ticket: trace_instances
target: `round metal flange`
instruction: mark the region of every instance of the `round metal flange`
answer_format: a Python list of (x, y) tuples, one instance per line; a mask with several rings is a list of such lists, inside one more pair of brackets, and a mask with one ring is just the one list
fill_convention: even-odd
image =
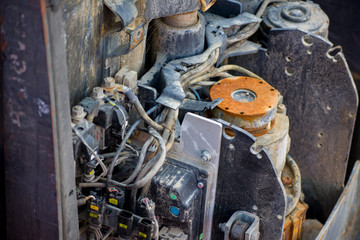
[(316, 3), (300, 2), (290, 2), (275, 4), (267, 8), (264, 14), (263, 18), (265, 25), (269, 28), (297, 28), (308, 32), (317, 34), (323, 37), (327, 38), (328, 34), (329, 22), (329, 18)]
[(249, 77), (235, 77), (221, 80), (212, 87), (210, 91), (210, 96), (212, 100), (219, 98), (224, 100), (214, 109), (213, 114), (217, 117), (223, 119), (237, 126), (241, 127), (257, 136), (264, 134), (269, 131), (270, 131), (274, 123), (274, 119), (279, 96), (279, 92), (265, 81)]

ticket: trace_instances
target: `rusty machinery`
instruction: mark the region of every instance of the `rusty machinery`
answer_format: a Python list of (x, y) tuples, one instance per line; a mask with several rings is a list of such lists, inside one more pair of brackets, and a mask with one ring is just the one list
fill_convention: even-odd
[[(177, 239), (182, 240), (209, 239), (301, 239), (307, 215), (324, 221), (334, 205), (343, 185), (348, 154), (357, 108), (357, 94), (344, 57), (339, 47), (333, 47), (328, 38), (329, 19), (319, 6), (310, 1), (278, 1), (193, 0), (189, 1), (167, 0), (105, 0), (100, 2), (76, 3), (65, 1), (64, 8), (68, 72), (70, 89), (72, 140), (74, 167), (67, 170), (75, 176), (71, 197), (77, 199), (79, 231), (73, 234), (73, 239)], [(84, 20), (87, 24), (82, 34), (78, 30), (78, 23)], [(84, 17), (85, 9), (91, 9), (91, 15)], [(81, 10), (80, 14), (71, 14), (77, 7)]]
[[(327, 41), (329, 20), (318, 6), (310, 2), (264, 1), (257, 6), (229, 0), (225, 1), (202, 1), (202, 11), (198, 11), (200, 3), (187, 6), (186, 10), (167, 13), (157, 1), (133, 15), (125, 29), (127, 36), (121, 46), (113, 45), (111, 38), (116, 38), (116, 32), (108, 32), (106, 36), (105, 76), (101, 87), (94, 87), (91, 95), (83, 99), (72, 108), (73, 140), (80, 225), (83, 230), (82, 235), (88, 239), (219, 239), (301, 239), (308, 208), (307, 196), (311, 207), (313, 201), (307, 178), (304, 191), (302, 184), (302, 158), (298, 167), (297, 161), (302, 155), (288, 155), (300, 148), (299, 136), (292, 137), (292, 148), (290, 142), (291, 130), (299, 126), (296, 121), (292, 127), (293, 113), (306, 105), (294, 105), (294, 95), (284, 82), (297, 73), (296, 66), (292, 64), (300, 54), (296, 48), (287, 48), (282, 51), (272, 52), (275, 40), (278, 47), (282, 42), (278, 39), (289, 37), (298, 48), (304, 49), (306, 56), (314, 56), (319, 50), (313, 47), (315, 41)], [(105, 1), (106, 6), (120, 18), (125, 26), (128, 15), (116, 1)], [(267, 67), (273, 75), (263, 74), (266, 64), (272, 64), (272, 56), (282, 56), (283, 60), (274, 67)], [(138, 48), (147, 49), (142, 58), (126, 59), (127, 55)], [(298, 82), (296, 91), (308, 91), (305, 86)], [(330, 55), (328, 47), (329, 65), (339, 60)], [(132, 63), (147, 58), (140, 72), (137, 67), (144, 63)], [(248, 66), (259, 60), (264, 65)], [(316, 92), (319, 100), (327, 94)], [(121, 63), (121, 69), (116, 64), (117, 57)], [(304, 78), (317, 77), (310, 74)]]

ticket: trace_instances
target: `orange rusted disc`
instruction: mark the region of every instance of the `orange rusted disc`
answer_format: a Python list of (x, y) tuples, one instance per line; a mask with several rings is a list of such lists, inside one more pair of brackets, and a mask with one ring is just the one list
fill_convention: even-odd
[(211, 88), (210, 93), (211, 99), (222, 98), (223, 100), (217, 107), (221, 109), (224, 113), (247, 120), (255, 119), (265, 115), (271, 110), (275, 108), (278, 104), (279, 92), (265, 81), (250, 77), (234, 77), (223, 79), (218, 82)]

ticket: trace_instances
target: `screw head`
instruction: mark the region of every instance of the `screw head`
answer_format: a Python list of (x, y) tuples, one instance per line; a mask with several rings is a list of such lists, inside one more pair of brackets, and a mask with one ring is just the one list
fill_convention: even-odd
[(205, 186), (204, 185), (202, 182), (198, 182), (197, 185), (198, 188), (201, 189)]

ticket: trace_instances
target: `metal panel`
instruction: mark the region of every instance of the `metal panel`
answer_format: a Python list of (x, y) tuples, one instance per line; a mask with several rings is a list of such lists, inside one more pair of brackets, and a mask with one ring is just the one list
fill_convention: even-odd
[(289, 30), (285, 29), (270, 31), (268, 47), (267, 51), (263, 50), (256, 54), (241, 56), (230, 59), (231, 62), (247, 68), (261, 76), (278, 90), (284, 97), (284, 102), (288, 109), (288, 115), (290, 119), (290, 134), (292, 141), (290, 153), (297, 161), (302, 175), (305, 200), (310, 206), (309, 211), (309, 216), (325, 220), (330, 213), (343, 188), (348, 157), (358, 104), (358, 98), (356, 89), (345, 59), (341, 51), (334, 55), (340, 49), (333, 48), (331, 43), (319, 36), (308, 34), (299, 30)]
[(319, 234), (315, 240), (347, 240), (360, 239), (360, 183), (360, 161), (357, 161), (353, 169), (352, 173), (346, 186), (342, 194), (327, 221)]
[[(213, 176), (207, 180), (208, 180), (206, 197), (207, 201), (204, 213), (204, 224), (203, 233), (204, 239), (208, 239), (211, 234), (212, 222), (214, 214), (214, 206), (217, 180), (219, 163), (219, 156), (221, 144), (222, 125), (219, 123), (192, 113), (187, 113), (181, 127), (181, 139), (179, 145), (174, 145), (174, 149), (178, 152), (195, 159), (201, 159), (211, 167)], [(205, 150), (208, 154), (208, 156), (204, 156)]]
[(68, 149), (66, 142), (71, 143), (71, 137), (68, 94), (67, 90), (66, 63), (62, 24), (62, 9), (56, 8), (53, 13), (50, 7), (46, 8), (46, 1), (37, 1), (5, 0), (1, 5), (2, 55), (3, 73), (2, 86), (3, 114), (3, 135), (5, 148), (6, 214), (7, 239), (76, 239), (76, 234), (78, 230), (74, 180), (71, 144)]
[(212, 239), (222, 239), (224, 235), (217, 226), (221, 223), (227, 222), (234, 212), (239, 211), (246, 211), (254, 214), (260, 218), (260, 239), (267, 239), (278, 240), (282, 239), (283, 226), (285, 215), (286, 202), (284, 189), (279, 179), (272, 161), (266, 151), (261, 151), (259, 155), (255, 155), (250, 152), (250, 148), (256, 139), (253, 136), (244, 130), (234, 126), (230, 127), (228, 123), (219, 120), (223, 125), (223, 132), (219, 163), (219, 170), (213, 222)]

